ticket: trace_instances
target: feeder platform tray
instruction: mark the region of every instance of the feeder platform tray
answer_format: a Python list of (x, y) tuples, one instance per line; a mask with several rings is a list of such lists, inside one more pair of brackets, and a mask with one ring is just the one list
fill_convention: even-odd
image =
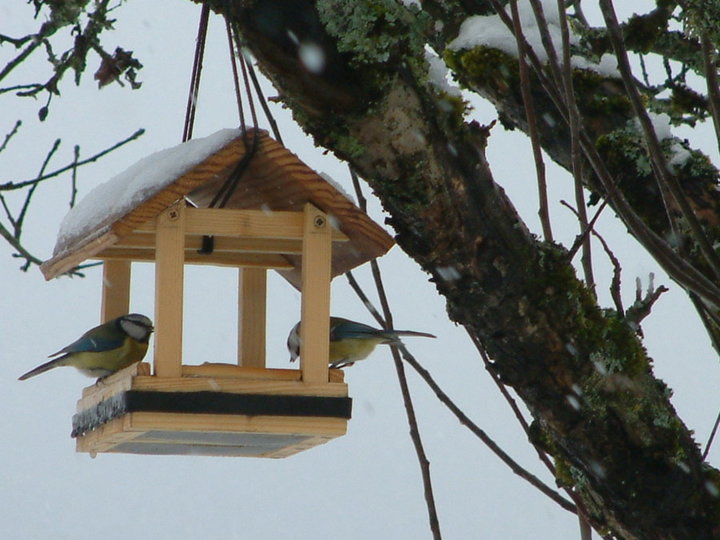
[(329, 384), (310, 384), (300, 381), (300, 372), (296, 370), (274, 369), (255, 369), (225, 364), (209, 364), (198, 366), (183, 366), (183, 378), (160, 378), (150, 376), (150, 364), (139, 363), (120, 371), (85, 389), (73, 420), (73, 435), (77, 440), (77, 451), (90, 453), (107, 452), (166, 455), (238, 456), (282, 458), (324, 443), (345, 434), (348, 420), (351, 414), (351, 403), (342, 371), (331, 369)]

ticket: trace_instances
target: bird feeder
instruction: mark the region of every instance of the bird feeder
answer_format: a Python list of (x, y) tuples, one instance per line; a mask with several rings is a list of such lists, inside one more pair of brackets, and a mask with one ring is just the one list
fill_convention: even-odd
[[(156, 188), (144, 191), (139, 201), (115, 215), (100, 216), (77, 233), (60, 237), (52, 258), (41, 266), (46, 279), (54, 278), (88, 259), (104, 260), (101, 318), (104, 322), (129, 311), (131, 263), (138, 260), (155, 264), (155, 338), (152, 368), (146, 363), (135, 364), (85, 389), (72, 422), (78, 452), (103, 452), (227, 456), (285, 457), (345, 434), (352, 407), (342, 371), (328, 368), (330, 280), (334, 277), (386, 252), (394, 243), (387, 233), (333, 186), (260, 129), (236, 135)], [(238, 356), (235, 363), (187, 365), (183, 362), (182, 339), (183, 317), (183, 277), (185, 264), (201, 264), (239, 268), (238, 303), (239, 307)], [(268, 269), (276, 270), (301, 292), (301, 369), (268, 369), (265, 358), (266, 278)], [(256, 149), (234, 191), (223, 208), (208, 207), (252, 147)], [(205, 239), (213, 238), (210, 250)]]

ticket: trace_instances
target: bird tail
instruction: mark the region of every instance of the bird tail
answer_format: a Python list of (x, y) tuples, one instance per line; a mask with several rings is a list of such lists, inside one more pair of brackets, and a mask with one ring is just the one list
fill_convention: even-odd
[(25, 380), (45, 372), (51, 369), (61, 366), (65, 365), (65, 356), (49, 361), (35, 368), (20, 376), (17, 380)]
[(410, 336), (421, 337), (436, 338), (436, 336), (432, 334), (423, 332), (412, 331), (404, 330), (392, 330), (385, 333), (389, 339), (395, 340), (402, 336)]

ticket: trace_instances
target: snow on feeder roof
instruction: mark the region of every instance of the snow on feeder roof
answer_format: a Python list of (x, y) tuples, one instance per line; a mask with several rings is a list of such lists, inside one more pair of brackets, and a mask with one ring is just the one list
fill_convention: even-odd
[[(206, 209), (246, 151), (241, 132), (235, 129), (224, 129), (202, 139), (195, 139), (148, 156), (107, 182), (96, 187), (68, 213), (61, 226), (53, 256), (40, 267), (47, 280), (57, 276), (90, 258), (152, 260), (151, 243), (147, 238), (153, 231), (143, 229), (143, 225), (180, 199), (185, 198), (194, 206)], [(393, 244), (392, 238), (331, 183), (324, 179), (261, 129), (248, 133), (248, 139), (258, 138), (257, 151), (225, 208), (256, 210), (267, 214), (277, 211), (300, 211), (306, 203), (311, 203), (327, 214), (334, 228), (338, 231), (333, 240), (332, 276), (336, 276), (387, 252)], [(295, 287), (300, 288), (300, 260), (296, 250), (288, 243), (287, 252), (282, 254), (283, 264), (271, 264)], [(186, 242), (186, 262), (213, 263), (242, 267), (243, 257), (226, 255), (215, 262), (196, 254), (202, 234)], [(249, 261), (252, 254), (250, 246), (243, 246), (241, 251)]]

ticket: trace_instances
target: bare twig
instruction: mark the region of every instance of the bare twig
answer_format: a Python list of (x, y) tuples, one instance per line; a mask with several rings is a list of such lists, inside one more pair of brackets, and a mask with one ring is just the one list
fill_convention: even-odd
[[(609, 198), (604, 198), (598, 207), (592, 219), (588, 223), (583, 231), (576, 238), (568, 252), (567, 259), (572, 260), (580, 247), (584, 242), (593, 229), (594, 226), (602, 212), (609, 202)], [(565, 204), (574, 211), (575, 209), (565, 203)]]
[[(605, 240), (593, 227), (596, 219), (602, 209), (601, 206), (591, 222), (587, 227), (586, 230), (593, 234), (600, 242), (606, 254), (610, 260), (613, 266), (613, 276), (609, 290), (618, 312), (623, 317), (624, 311), (621, 293), (621, 277), (622, 269), (619, 261), (610, 248)], [(561, 204), (569, 209), (578, 217), (579, 215), (578, 211), (562, 199)]]
[(77, 193), (77, 173), (80, 149), (79, 145), (74, 145), (74, 155), (71, 178), (71, 195), (69, 205), (72, 208), (75, 204)]
[[(611, 0), (600, 0), (599, 4), (605, 20), (608, 32), (618, 63), (618, 68), (634, 111), (641, 125), (651, 160), (652, 167), (661, 191), (666, 190), (671, 194), (682, 215), (686, 220), (703, 255), (716, 277), (720, 277), (720, 257), (716, 254), (704, 232), (700, 223), (683, 192), (676, 177), (669, 171), (658, 139), (632, 75), (632, 71), (613, 5)], [(668, 215), (670, 210), (668, 205)]]
[(648, 282), (648, 286), (645, 294), (643, 297), (640, 278), (636, 278), (636, 298), (634, 303), (627, 311), (625, 319), (631, 326), (639, 331), (641, 321), (650, 314), (652, 307), (662, 294), (670, 290), (662, 285), (656, 288), (654, 285), (654, 274), (650, 273)]
[[(26, 214), (35, 191), (39, 184), (35, 183), (27, 192), (24, 203), (17, 217), (15, 225), (15, 235), (18, 239), (20, 236), (22, 227)], [(39, 172), (38, 177), (42, 176), (50, 161), (59, 148), (62, 139), (56, 139), (53, 144), (52, 148), (48, 152)]]
[(345, 274), (350, 286), (376, 321), (379, 325), (384, 326), (385, 322), (381, 314), (377, 310), (358, 283), (351, 271), (345, 272)]
[(14, 58), (7, 63), (0, 73), (0, 82), (28, 57), (42, 44), (43, 34), (43, 29), (46, 28), (44, 24), (43, 27), (34, 40), (30, 42), (30, 44)]
[[(530, 426), (517, 405), (516, 401), (510, 394), (506, 386), (502, 381), (496, 372), (485, 350), (476, 335), (466, 328), (466, 332), (475, 346), (484, 363), (487, 371), (515, 415), (516, 418), (522, 427), (529, 440), (530, 437)], [(587, 522), (588, 511), (584, 503), (578, 494), (573, 491), (570, 486), (564, 486), (563, 489), (576, 505), (578, 515), (582, 522)], [(552, 475), (555, 476), (556, 470), (554, 465), (546, 453), (541, 449), (534, 445), (532, 445), (541, 461)]]
[(702, 50), (709, 104), (716, 136), (716, 141), (720, 150), (720, 86), (718, 80), (718, 75), (713, 57), (715, 54), (715, 47), (707, 33), (702, 33), (701, 38)]
[(720, 424), (720, 411), (719, 411), (708, 439), (706, 443), (705, 448), (702, 455), (702, 459), (705, 460), (707, 457), (711, 446), (713, 442)]
[(14, 125), (10, 132), (7, 133), (4, 139), (2, 144), (0, 146), (0, 152), (4, 151), (12, 138), (14, 136), (17, 134), (19, 129), (22, 124), (22, 120), (17, 120)]
[(403, 364), (399, 354), (394, 345), (391, 349), (406, 409), (411, 436), (420, 465), (423, 479), (425, 497), (430, 525), (431, 530), (433, 534), (433, 538), (437, 540), (441, 539), (441, 535), (438, 516), (433, 493), (430, 472), (430, 464), (425, 453), (420, 436), (414, 409), (408, 386)]
[(145, 129), (139, 129), (128, 137), (88, 158), (77, 162), (74, 161), (67, 165), (47, 174), (41, 175), (31, 180), (15, 182), (7, 182), (0, 185), (0, 191), (9, 191), (16, 190), (31, 186), (60, 175), (68, 171), (96, 161), (102, 157), (122, 146), (140, 137), (145, 133)]
[[(615, 210), (631, 232), (678, 283), (699, 296), (720, 306), (720, 288), (670, 247), (665, 239), (652, 230), (634, 210), (621, 191), (617, 189), (612, 177), (589, 136), (580, 128), (580, 140), (584, 155), (592, 167), (605, 191), (605, 196), (613, 202)], [(543, 65), (529, 47), (526, 51), (534, 70), (546, 93), (562, 116), (568, 122), (562, 105), (563, 101), (558, 91), (545, 75)], [(504, 24), (512, 31), (513, 27), (512, 19), (508, 16), (499, 0), (489, 0)]]
[[(441, 539), (441, 533), (433, 491), (429, 460), (427, 458), (420, 435), (414, 408), (401, 358), (396, 347), (391, 347), (392, 354), (405, 406), (411, 438), (415, 449), (417, 458), (420, 466), (429, 521), (431, 531), (435, 540)], [(373, 277), (383, 310), (383, 328), (393, 328), (392, 316), (377, 262), (373, 259), (371, 263)], [(356, 176), (351, 169), (351, 174), (355, 183), (357, 199), (365, 202)], [(366, 306), (370, 305), (369, 299), (363, 294), (364, 302)]]
[[(561, 71), (571, 138), (571, 161), (575, 192), (575, 199), (581, 231), (589, 228), (582, 181), (583, 177), (582, 162), (582, 156), (580, 144), (580, 117), (574, 93), (574, 87), (573, 83), (569, 32), (567, 19), (562, 0), (558, 0), (559, 23), (561, 28), (563, 63)], [(592, 262), (591, 243), (587, 235), (582, 244), (583, 253), (581, 259), (586, 282), (590, 290), (594, 290), (595, 285)]]
[(517, 5), (517, 0), (511, 0), (510, 4), (518, 50), (518, 60), (521, 90), (528, 126), (528, 132), (531, 142), (538, 186), (539, 209), (538, 213), (541, 223), (545, 240), (549, 242), (553, 241), (552, 227), (550, 221), (546, 179), (545, 174), (545, 166), (543, 161), (537, 126), (537, 118), (530, 88), (530, 79), (525, 58), (525, 51), (526, 41), (523, 35)]
[(428, 385), (442, 403), (454, 414), (461, 424), (465, 426), (474, 434), (517, 475), (524, 479), (566, 510), (577, 514), (577, 508), (554, 490), (546, 485), (539, 479), (516, 462), (491, 438), (464, 413), (447, 395), (436, 383), (427, 370), (422, 367), (403, 345), (399, 345), (403, 358), (420, 376)]
[(0, 234), (17, 252), (18, 257), (24, 258), (26, 262), (21, 269), (25, 271), (33, 264), (38, 265), (42, 264), (43, 261), (29, 253), (22, 245), (18, 238), (17, 238), (5, 227), (0, 222)]

